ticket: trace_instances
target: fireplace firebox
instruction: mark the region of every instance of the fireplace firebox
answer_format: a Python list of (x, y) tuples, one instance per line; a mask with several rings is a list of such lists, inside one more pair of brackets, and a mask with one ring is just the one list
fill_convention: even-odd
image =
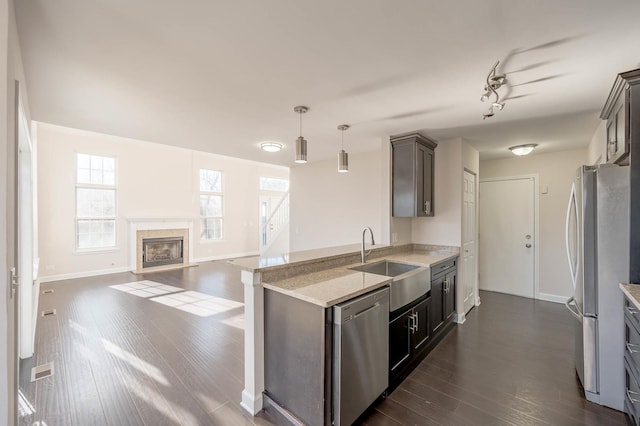
[(142, 241), (142, 267), (144, 268), (168, 265), (173, 264), (181, 264), (184, 260), (183, 244), (184, 238), (182, 237), (165, 237), (161, 238), (144, 238)]

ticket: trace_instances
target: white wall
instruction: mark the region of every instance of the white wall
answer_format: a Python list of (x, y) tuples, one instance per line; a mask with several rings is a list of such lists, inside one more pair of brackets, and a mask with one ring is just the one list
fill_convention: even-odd
[(477, 175), (479, 171), (479, 155), (477, 151), (461, 138), (440, 141), (435, 151), (435, 164), (434, 177), (435, 181), (434, 204), (434, 217), (412, 218), (412, 242), (418, 244), (426, 244), (443, 245), (460, 247), (462, 239), (462, 185), (463, 173), (465, 168)]
[(594, 134), (589, 144), (588, 149), (588, 153), (587, 164), (591, 165), (598, 164), (606, 162), (606, 120), (601, 121)]
[(383, 208), (381, 201), (383, 190), (383, 174), (380, 169), (384, 158), (381, 150), (349, 155), (349, 173), (337, 173), (337, 154), (335, 159), (304, 164), (291, 168), (291, 213), (290, 246), (292, 251), (360, 243), (363, 227), (371, 226), (376, 238), (376, 243), (384, 243), (383, 230), (388, 229), (388, 225), (383, 225), (384, 209), (388, 209), (388, 203)]
[[(565, 224), (567, 203), (575, 171), (581, 165), (587, 163), (587, 149), (582, 149), (536, 155), (532, 154), (527, 156), (480, 162), (480, 171), (482, 179), (488, 178), (534, 174), (538, 174), (540, 192), (539, 203), (539, 292), (544, 294), (563, 297), (569, 297), (573, 294), (572, 286), (567, 264), (565, 248)], [(487, 253), (479, 253), (481, 257)]]
[[(128, 218), (153, 218), (186, 217), (194, 220), (194, 261), (200, 261), (254, 254), (259, 252), (259, 176), (288, 178), (288, 168), (156, 144), (39, 123), (38, 128), (39, 246), (42, 281), (124, 270), (130, 266)], [(75, 249), (75, 156), (77, 152), (117, 157), (117, 250), (94, 253), (78, 253)], [(224, 240), (217, 242), (200, 242), (198, 175), (200, 168), (223, 170)]]

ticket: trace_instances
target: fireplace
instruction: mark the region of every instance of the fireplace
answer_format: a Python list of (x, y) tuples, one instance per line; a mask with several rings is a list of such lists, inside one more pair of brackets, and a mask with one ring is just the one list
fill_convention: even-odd
[(193, 221), (188, 218), (128, 218), (130, 225), (130, 262), (132, 273), (142, 273), (152, 271), (188, 267), (192, 265), (193, 242)]
[(184, 253), (183, 249), (184, 237), (163, 237), (161, 238), (142, 238), (142, 267), (145, 268), (153, 267), (176, 264), (182, 264), (184, 261)]

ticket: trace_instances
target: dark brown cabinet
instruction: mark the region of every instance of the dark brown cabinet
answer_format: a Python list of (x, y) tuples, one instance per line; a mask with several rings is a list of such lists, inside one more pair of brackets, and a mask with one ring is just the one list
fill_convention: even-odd
[(415, 363), (423, 358), (417, 359), (422, 355), (422, 351), (427, 345), (431, 337), (430, 314), (431, 296), (421, 300), (412, 307), (404, 311), (390, 321), (389, 328), (389, 359), (390, 383), (392, 386), (402, 380), (408, 371), (410, 371)]
[(640, 78), (640, 73), (636, 71), (637, 76), (632, 72), (619, 74), (615, 82), (601, 113), (601, 118), (606, 121), (606, 162), (620, 164), (628, 164), (629, 162), (631, 127), (630, 103), (631, 87), (629, 83)]
[(634, 304), (625, 297), (624, 308), (625, 338), (624, 360), (625, 370), (625, 381), (626, 387), (625, 391), (624, 410), (632, 424), (638, 425), (640, 420), (640, 333), (638, 329), (640, 325), (640, 310), (636, 308)]
[(435, 265), (431, 268), (432, 277), (431, 288), (432, 305), (431, 314), (431, 325), (432, 335), (436, 336), (445, 326), (453, 321), (453, 317), (455, 313), (455, 295), (457, 271), (455, 259)]
[(393, 217), (421, 217), (434, 215), (434, 178), (435, 150), (437, 142), (418, 133), (391, 137), (392, 151), (392, 179)]
[(389, 336), (389, 392), (393, 391), (402, 381), (429, 353), (454, 325), (456, 273), (457, 259), (451, 259), (431, 266), (431, 289), (427, 295), (406, 307), (390, 313)]

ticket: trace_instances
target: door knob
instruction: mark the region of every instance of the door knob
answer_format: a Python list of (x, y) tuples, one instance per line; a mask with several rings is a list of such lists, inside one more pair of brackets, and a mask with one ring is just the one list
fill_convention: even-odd
[(528, 243), (524, 246), (527, 248), (531, 248), (533, 246), (529, 243)]

